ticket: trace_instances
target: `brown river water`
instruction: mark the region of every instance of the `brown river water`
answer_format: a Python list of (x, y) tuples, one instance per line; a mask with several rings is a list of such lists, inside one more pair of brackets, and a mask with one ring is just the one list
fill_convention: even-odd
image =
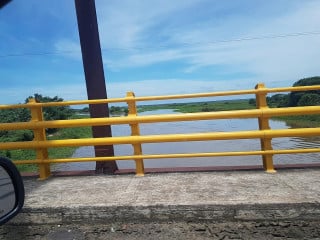
[[(248, 130), (258, 130), (258, 123), (257, 119), (223, 119), (221, 120), (208, 120), (187, 122), (158, 123), (154, 124), (141, 124), (140, 129), (141, 135), (167, 134), (182, 133), (213, 132), (243, 131)], [(247, 140), (231, 140), (205, 141), (173, 143), (151, 143), (142, 145), (143, 154), (187, 153), (198, 152), (248, 151), (249, 150), (260, 150), (260, 143), (259, 139), (249, 139)], [(262, 165), (261, 156), (241, 156), (239, 157), (225, 157), (166, 159), (156, 159), (144, 160), (145, 168), (190, 167), (219, 166), (229, 166)], [(320, 136), (318, 137), (305, 137), (277, 138), (272, 140), (273, 149), (313, 148), (319, 147), (320, 141)], [(274, 155), (274, 164), (292, 164), (315, 163), (320, 163), (319, 153), (312, 153), (308, 154)], [(81, 163), (71, 163), (55, 164), (52, 168), (56, 171), (83, 170), (91, 170), (95, 169), (95, 162), (83, 162)], [(92, 146), (78, 148), (74, 153), (72, 157), (94, 157), (94, 150)], [(115, 156), (127, 155), (131, 155), (133, 150), (131, 145), (114, 145)], [(126, 136), (130, 135), (130, 130), (129, 126), (123, 125), (112, 126), (113, 136)], [(273, 129), (285, 129), (290, 128), (284, 121), (280, 121), (270, 120), (270, 127)], [(135, 168), (134, 161), (117, 161), (119, 169)], [(176, 113), (171, 110), (162, 110), (150, 111), (139, 114), (141, 115), (148, 115)]]

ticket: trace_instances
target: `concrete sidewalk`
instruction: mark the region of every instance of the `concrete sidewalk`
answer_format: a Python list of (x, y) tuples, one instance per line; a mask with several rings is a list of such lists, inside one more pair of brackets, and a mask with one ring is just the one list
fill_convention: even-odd
[(262, 171), (239, 171), (192, 173), (174, 173), (148, 174), (144, 177), (137, 177), (133, 175), (52, 177), (44, 181), (39, 181), (35, 178), (24, 178), (26, 193), (25, 209), (9, 224), (66, 224), (84, 221), (99, 222), (170, 221), (198, 221), (205, 220), (224, 221), (245, 220), (249, 221), (270, 220), (320, 220), (320, 169), (291, 169), (289, 170), (280, 170), (275, 174), (268, 174)]

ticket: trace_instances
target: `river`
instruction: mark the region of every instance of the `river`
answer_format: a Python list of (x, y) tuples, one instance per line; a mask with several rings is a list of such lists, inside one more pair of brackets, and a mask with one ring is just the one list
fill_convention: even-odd
[[(224, 132), (233, 131), (258, 130), (258, 123), (257, 119), (223, 119), (221, 120), (209, 120), (185, 122), (160, 123), (152, 124), (140, 124), (141, 135), (165, 134), (184, 133), (211, 132)], [(200, 152), (244, 151), (249, 150), (260, 150), (260, 141), (257, 139), (249, 139), (247, 140), (229, 140), (194, 142), (172, 143), (162, 143), (142, 144), (143, 154), (185, 153)], [(262, 164), (261, 156), (242, 156), (238, 157), (223, 157), (201, 158), (166, 159), (144, 160), (145, 168), (190, 167), (217, 166), (231, 166), (258, 165)], [(319, 147), (320, 137), (294, 137), (290, 138), (277, 138), (272, 140), (273, 149), (313, 148)], [(311, 153), (308, 154), (274, 155), (274, 164), (280, 164), (320, 163), (319, 153)], [(82, 163), (73, 163), (57, 164), (53, 166), (53, 171), (84, 170), (91, 170), (95, 169), (95, 162), (84, 162)], [(81, 147), (76, 150), (72, 157), (94, 157), (94, 149), (91, 147)], [(126, 136), (130, 135), (130, 130), (129, 126), (123, 125), (114, 125), (112, 129), (113, 136)], [(131, 145), (114, 145), (115, 156), (127, 155), (131, 155), (133, 151)], [(280, 121), (270, 120), (270, 127), (273, 129), (285, 129), (290, 128), (284, 121)], [(172, 110), (164, 109), (162, 110), (150, 111), (141, 113), (140, 115), (148, 115), (177, 113)], [(119, 169), (135, 168), (134, 161), (117, 161)]]

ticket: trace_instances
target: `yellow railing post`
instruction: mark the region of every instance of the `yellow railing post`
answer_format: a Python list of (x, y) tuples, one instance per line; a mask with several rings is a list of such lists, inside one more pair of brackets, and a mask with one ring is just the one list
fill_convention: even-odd
[[(137, 116), (137, 109), (136, 105), (135, 96), (133, 92), (127, 92), (126, 99), (128, 106), (128, 116)], [(134, 159), (136, 164), (136, 176), (144, 176), (144, 164), (143, 159)], [(138, 123), (132, 123), (134, 124), (129, 124), (131, 128), (131, 135), (134, 136), (140, 136), (140, 129)], [(142, 155), (142, 147), (140, 143), (136, 143), (138, 144), (132, 144), (134, 151), (134, 155)]]
[[(28, 102), (29, 105), (30, 103), (31, 117), (31, 121), (35, 122), (39, 121), (43, 121), (43, 116), (42, 107), (40, 106), (36, 106), (38, 105), (34, 98), (30, 98)], [(51, 175), (50, 168), (50, 164), (46, 163), (39, 163), (39, 176), (40, 180), (42, 180), (46, 179)], [(34, 135), (34, 141), (46, 141), (46, 139), (45, 128), (41, 128), (39, 129), (33, 129)], [(40, 161), (47, 160), (48, 158), (48, 149), (46, 148), (37, 148), (36, 151), (36, 158), (40, 160)]]
[[(263, 163), (263, 165), (266, 172), (271, 173), (272, 173), (276, 172), (274, 168), (273, 161), (273, 156), (272, 154), (262, 155)], [(266, 99), (267, 93), (265, 92), (259, 92), (259, 90), (256, 94), (256, 105), (258, 109), (263, 109), (268, 108), (267, 102)], [(260, 116), (259, 118), (258, 116), (259, 128), (261, 130), (266, 130), (270, 129), (269, 122), (269, 118), (265, 116)], [(272, 147), (271, 138), (261, 138), (260, 141), (262, 150), (273, 150)], [(258, 83), (255, 88), (255, 89), (260, 90), (264, 89), (265, 87), (264, 83)]]

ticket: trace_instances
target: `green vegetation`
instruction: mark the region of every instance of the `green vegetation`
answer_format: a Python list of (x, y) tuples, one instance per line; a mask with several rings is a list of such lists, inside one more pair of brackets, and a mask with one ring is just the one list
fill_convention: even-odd
[[(48, 139), (62, 139), (83, 138), (91, 136), (91, 127), (84, 127), (82, 128), (70, 128), (58, 130), (59, 129), (46, 129)], [(25, 122), (31, 120), (31, 115), (29, 109), (20, 108), (18, 109), (0, 110), (0, 122), (6, 123), (17, 122)], [(66, 106), (61, 106), (57, 107), (47, 107), (43, 108), (43, 115), (46, 120), (51, 120), (75, 118), (76, 117), (71, 109)], [(0, 131), (0, 142), (33, 141), (33, 132), (30, 130), (17, 130), (15, 131)], [(36, 155), (35, 150), (25, 149), (21, 149), (17, 150), (0, 150), (0, 156), (4, 156), (16, 160), (24, 160), (35, 159)], [(76, 148), (67, 147), (69, 148), (66, 148), (49, 149), (49, 158), (59, 158), (70, 157)], [(64, 100), (58, 97), (45, 97), (39, 94), (33, 96), (37, 102), (59, 102)], [(19, 165), (18, 168), (22, 171), (36, 171), (38, 166), (29, 164), (27, 165)]]
[(110, 114), (113, 115), (128, 115), (128, 109), (127, 107), (111, 106), (109, 112), (110, 110)]
[[(47, 120), (63, 120), (67, 119), (71, 117), (73, 112), (72, 111), (69, 106), (58, 106), (56, 107), (44, 107), (43, 110), (44, 119)], [(44, 102), (61, 102), (64, 100), (63, 99), (56, 96), (52, 98), (47, 96), (43, 96), (40, 94), (35, 93), (34, 96), (31, 96), (25, 100), (27, 102), (29, 98), (36, 98), (34, 99), (38, 102), (46, 103)], [(46, 132), (50, 134), (51, 132), (51, 134), (57, 131), (57, 129), (46, 129)]]
[[(48, 138), (49, 140), (66, 139), (73, 139), (88, 138), (92, 137), (92, 132), (91, 127), (79, 127), (75, 128), (65, 128), (60, 130), (55, 134), (53, 136), (49, 136)], [(51, 148), (48, 150), (49, 154), (49, 158), (66, 158), (71, 156), (77, 147), (64, 147), (60, 148)]]
[[(88, 138), (92, 136), (91, 127), (79, 127), (75, 128), (68, 128), (62, 129), (53, 134), (48, 135), (47, 139), (51, 140), (64, 139), (71, 139)], [(21, 149), (17, 150), (11, 150), (1, 151), (0, 154), (2, 156), (4, 156), (14, 160), (31, 160), (36, 158), (36, 154), (34, 150), (28, 149)], [(48, 148), (49, 158), (57, 158), (67, 158), (71, 156), (77, 147), (63, 147), (59, 148)], [(32, 172), (37, 171), (37, 165), (27, 164), (29, 165), (18, 165), (19, 171), (27, 171)]]
[[(47, 140), (67, 139), (72, 139), (87, 138), (92, 137), (91, 127), (79, 127), (75, 128), (65, 128), (60, 130), (53, 134), (47, 136)], [(12, 150), (2, 151), (5, 153), (3, 155), (11, 159), (18, 160), (31, 160), (36, 158), (36, 154), (34, 150), (26, 149), (21, 149), (17, 150)], [(71, 156), (77, 147), (63, 147), (59, 148), (48, 148), (49, 158), (53, 159), (58, 158), (67, 158)], [(30, 164), (26, 165), (18, 165), (18, 169), (21, 171), (26, 171), (33, 172), (37, 171), (37, 165)]]
[(236, 110), (251, 109), (255, 108), (255, 106), (251, 104), (249, 104), (249, 100), (247, 99), (242, 99), (240, 100), (227, 100), (217, 101), (205, 102), (183, 103), (162, 104), (156, 105), (142, 105), (138, 107), (138, 112), (150, 111), (154, 110), (165, 109), (174, 109), (174, 111), (184, 113), (203, 112), (221, 111)]
[[(139, 112), (149, 111), (163, 109), (174, 109), (174, 111), (186, 113), (199, 112), (222, 111), (232, 110), (251, 109), (256, 108), (256, 99), (243, 99), (241, 100), (230, 100), (206, 102), (184, 103), (163, 104), (155, 105), (143, 105), (138, 107)], [(270, 97), (267, 97), (267, 102), (269, 107), (274, 108), (301, 106), (320, 105), (320, 91), (314, 90), (313, 91), (293, 92), (286, 94), (276, 94)], [(316, 127), (320, 126), (320, 115), (318, 114), (316, 115), (285, 116), (279, 117), (275, 117), (275, 119), (286, 121), (290, 126), (295, 127)], [(313, 77), (309, 78), (305, 78), (298, 81), (293, 84), (294, 87), (299, 86), (320, 85), (320, 77)]]
[[(316, 105), (320, 105), (320, 96), (319, 98), (320, 91), (315, 90), (315, 91), (295, 92), (290, 93), (289, 96), (289, 106), (301, 106)], [(305, 78), (298, 81), (293, 84), (294, 87), (301, 86), (303, 86), (320, 85), (320, 77), (313, 77), (309, 78)]]
[[(288, 94), (276, 94), (270, 97), (267, 97), (267, 100), (269, 107), (286, 107), (305, 106), (320, 105), (320, 91), (318, 90), (313, 90), (309, 91), (304, 91), (292, 92)], [(309, 78), (305, 78), (298, 81), (293, 84), (293, 87), (304, 86), (320, 85), (320, 77), (313, 77)]]
[[(308, 91), (292, 92), (288, 94), (276, 94), (271, 97), (267, 98), (268, 104), (271, 107), (288, 107), (303, 106), (307, 106), (320, 105), (320, 90), (311, 90), (313, 91)], [(276, 117), (276, 119), (283, 120), (287, 122), (290, 126), (295, 127), (316, 127), (320, 126), (320, 115), (319, 114), (315, 115), (308, 115), (290, 116)], [(309, 78), (305, 78), (298, 81), (293, 84), (293, 87), (304, 86), (320, 85), (320, 77), (313, 77)]]
[[(69, 106), (57, 106), (53, 107), (44, 107), (43, 109), (43, 113), (45, 120), (55, 120), (59, 119), (62, 120), (67, 119), (72, 115), (72, 111)], [(52, 98), (47, 96), (42, 96), (41, 94), (37, 94), (37, 93), (33, 95), (35, 96), (31, 96), (27, 98), (25, 102), (27, 103), (29, 98), (35, 98), (36, 102), (44, 103), (49, 102), (60, 102), (65, 101), (57, 96), (56, 96)]]
[[(128, 113), (128, 109), (127, 107), (111, 106), (109, 109), (110, 116), (111, 115), (127, 115)], [(85, 107), (79, 110), (75, 110), (75, 113), (84, 114), (88, 114), (89, 116), (89, 108), (87, 107)]]

